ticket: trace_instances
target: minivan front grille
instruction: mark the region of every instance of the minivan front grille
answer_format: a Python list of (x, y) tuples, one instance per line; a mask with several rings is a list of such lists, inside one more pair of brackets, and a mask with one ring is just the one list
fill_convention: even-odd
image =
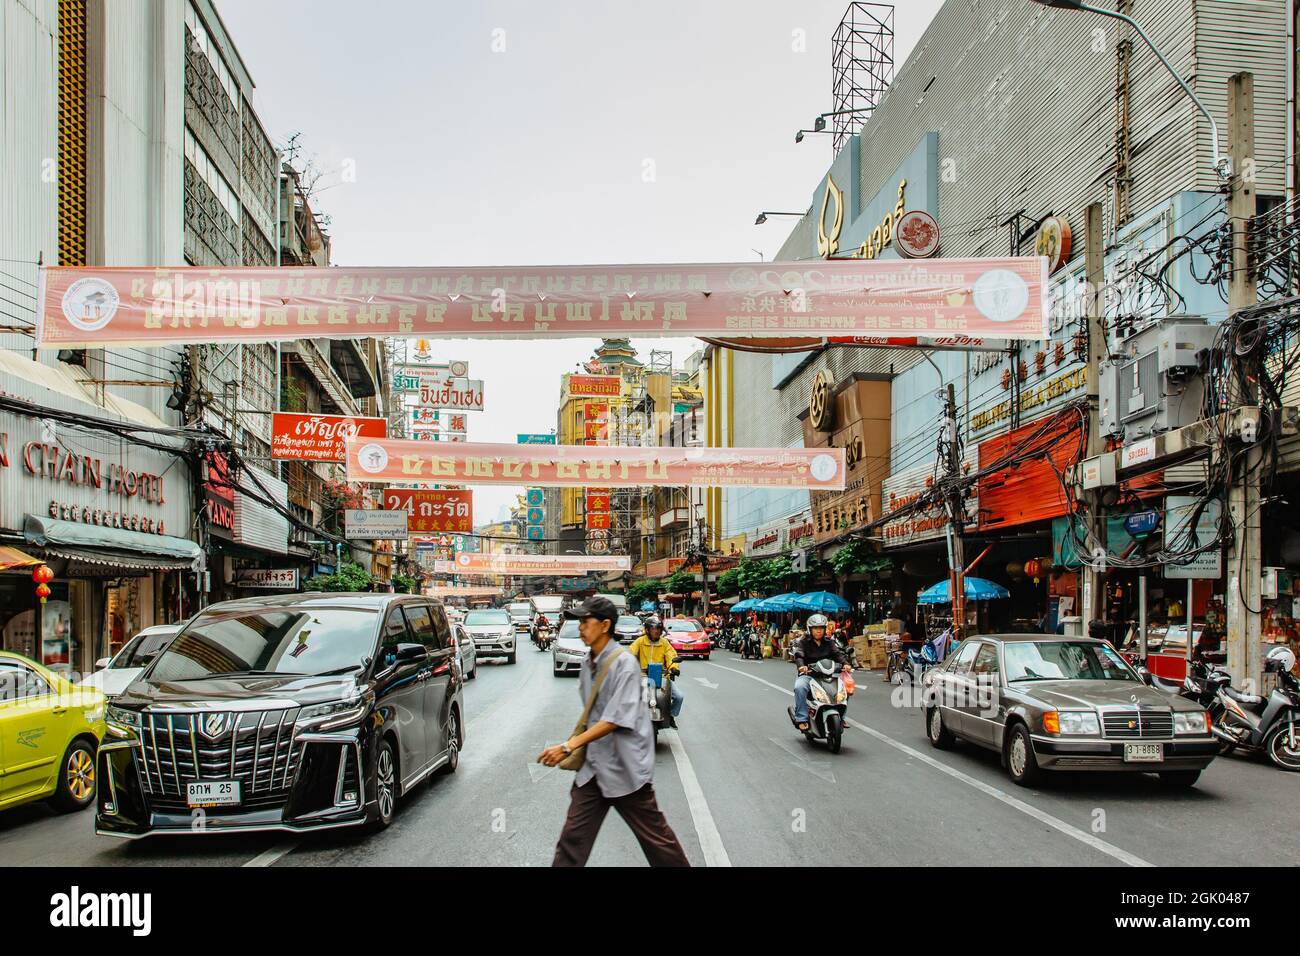
[(301, 754), (301, 747), (294, 747), (293, 734), (299, 707), (285, 709), (241, 712), (144, 712), (141, 716), (141, 746), (137, 751), (139, 775), (147, 800), (159, 809), (186, 808), (186, 784), (198, 780), (238, 780), (241, 785), (241, 807), (273, 806), (286, 800)]
[(1105, 737), (1118, 739), (1171, 738), (1173, 731), (1173, 719), (1172, 712), (1167, 710), (1127, 710), (1123, 711), (1104, 712), (1102, 716)]

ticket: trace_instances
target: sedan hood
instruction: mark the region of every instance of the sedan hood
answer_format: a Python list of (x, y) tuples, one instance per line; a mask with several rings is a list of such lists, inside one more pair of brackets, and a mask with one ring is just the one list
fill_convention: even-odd
[(1051, 709), (1066, 710), (1105, 706), (1133, 708), (1139, 704), (1144, 707), (1167, 708), (1177, 711), (1191, 711), (1204, 709), (1195, 703), (1160, 691), (1139, 682), (1099, 680), (1051, 680), (1047, 681), (1023, 681), (1010, 684), (1009, 687), (1033, 697)]
[(100, 670), (92, 673), (79, 682), (78, 686), (94, 688), (101, 691), (107, 698), (113, 698), (123, 693), (128, 686), (139, 678), (144, 668), (120, 668)]
[(150, 680), (136, 680), (114, 703), (131, 708), (167, 708), (181, 706), (211, 709), (254, 710), (270, 701), (308, 705), (346, 698), (356, 693), (356, 682), (353, 675), (318, 677), (286, 674), (282, 676), (260, 676), (226, 677), (195, 680), (154, 682)]

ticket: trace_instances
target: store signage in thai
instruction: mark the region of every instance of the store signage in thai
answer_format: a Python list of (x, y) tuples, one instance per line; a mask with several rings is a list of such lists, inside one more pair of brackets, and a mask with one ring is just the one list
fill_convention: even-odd
[(759, 529), (750, 537), (747, 546), (747, 552), (749, 556), (757, 557), (778, 554), (786, 549), (786, 542), (787, 524), (774, 524)]
[(482, 380), (460, 378), (452, 378), (439, 383), (421, 386), (418, 392), (417, 405), (422, 408), (449, 409), (467, 411), (482, 411), (484, 407), (484, 393)]
[(631, 569), (631, 560), (628, 556), (572, 555), (533, 555), (460, 553), (452, 561), (438, 561), (434, 569), (436, 573), (459, 574), (549, 575), (570, 577), (592, 571), (626, 571)]
[(448, 363), (428, 364), (398, 364), (393, 374), (393, 391), (405, 394), (417, 393), (424, 387), (438, 385), (450, 379), (468, 377), (468, 362), (456, 360)]
[(537, 446), (506, 444), (466, 443), (454, 449), (411, 440), (387, 439), (356, 439), (348, 443), (348, 480), (432, 484), (478, 484), (586, 487), (594, 483), (611, 487), (775, 487), (842, 490), (845, 482), (845, 456), (843, 448), (802, 449), (695, 448), (627, 446)]
[(247, 588), (285, 590), (294, 591), (298, 589), (299, 573), (297, 569), (242, 569), (234, 572), (234, 577), (232, 583), (236, 586)]
[[(940, 501), (893, 520), (888, 520), (891, 514), (915, 504), (933, 488), (936, 470), (933, 462), (885, 478), (881, 484), (882, 511), (886, 521), (879, 530), (886, 548), (943, 537), (950, 523), (946, 509)], [(965, 500), (965, 509), (969, 520), (978, 514), (978, 501), (972, 487), (971, 496)], [(968, 475), (974, 462), (968, 458), (963, 461), (962, 472)]]
[(591, 375), (571, 374), (568, 380), (569, 397), (597, 396), (610, 397), (618, 397), (621, 392), (621, 377), (617, 375)]
[(547, 444), (552, 445), (557, 444), (555, 434), (519, 434), (516, 441), (520, 444)]
[(811, 511), (806, 511), (801, 514), (790, 518), (786, 533), (788, 547), (797, 547), (814, 543), (816, 530)]
[(140, 344), (277, 341), (305, 338), (369, 338), (399, 336), (498, 338), (830, 335), (955, 333), (1027, 340), (1047, 339), (1047, 259), (1040, 257), (939, 260), (843, 259), (762, 263), (585, 266), (544, 268), (450, 267), (283, 268), (279, 267), (41, 267), (36, 346), (53, 348)]
[(473, 531), (472, 492), (465, 490), (417, 490), (394, 488), (386, 488), (383, 493), (383, 504), (386, 511), (401, 511), (409, 515), (408, 529), (410, 533), (453, 532), (468, 533)]
[(407, 511), (401, 510), (394, 511), (371, 509), (345, 509), (345, 537), (349, 540), (371, 540), (386, 539), (405, 540), (409, 535)]
[(326, 462), (344, 462), (345, 440), (352, 437), (385, 437), (387, 433), (387, 421), (382, 418), (375, 418), (275, 412), (272, 418), (272, 458), (290, 460)]

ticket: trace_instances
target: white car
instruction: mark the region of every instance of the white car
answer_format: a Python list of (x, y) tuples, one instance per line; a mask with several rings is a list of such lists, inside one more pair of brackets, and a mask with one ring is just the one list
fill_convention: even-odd
[(111, 658), (102, 658), (96, 662), (96, 671), (79, 682), (79, 686), (98, 689), (110, 700), (122, 694), (129, 685), (135, 681), (143, 670), (161, 651), (167, 647), (182, 628), (183, 624), (151, 626), (143, 630), (129, 641)]
[(583, 660), (588, 656), (589, 651), (579, 634), (579, 622), (574, 619), (565, 619), (562, 624), (555, 640), (552, 645), (553, 667), (553, 676), (559, 676), (567, 672), (577, 673)]
[(510, 616), (505, 609), (474, 609), (467, 614), (463, 626), (465, 631), (474, 642), (476, 657), (505, 657), (507, 663), (513, 664), (516, 660), (516, 646), (517, 632)]

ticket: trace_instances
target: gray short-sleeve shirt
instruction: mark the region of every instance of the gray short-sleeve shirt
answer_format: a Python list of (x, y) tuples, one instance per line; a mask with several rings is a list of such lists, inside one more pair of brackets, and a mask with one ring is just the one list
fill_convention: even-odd
[(575, 783), (580, 787), (594, 778), (603, 796), (614, 799), (634, 792), (653, 780), (654, 738), (647, 705), (643, 697), (643, 677), (637, 662), (617, 641), (610, 639), (599, 656), (593, 661), (590, 654), (580, 668), (579, 692), (584, 705), (596, 676), (611, 656), (616, 656), (595, 700), (588, 719), (588, 728), (603, 720), (618, 725), (617, 730), (587, 745), (584, 765), (577, 773)]

